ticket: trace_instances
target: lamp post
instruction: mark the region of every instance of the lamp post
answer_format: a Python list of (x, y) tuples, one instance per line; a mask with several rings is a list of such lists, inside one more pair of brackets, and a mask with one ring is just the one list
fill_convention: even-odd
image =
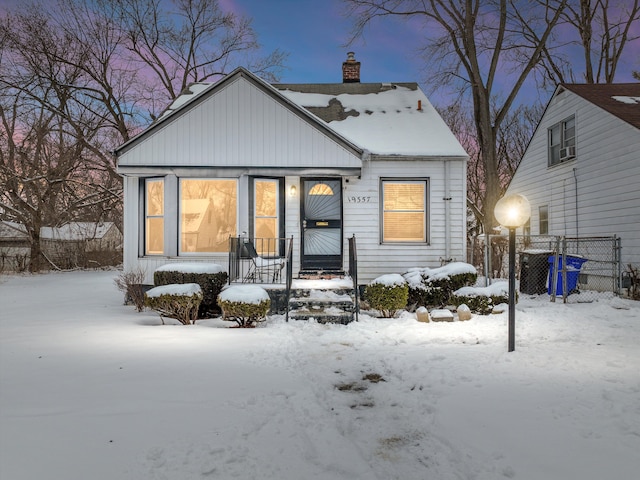
[(508, 351), (511, 352), (515, 350), (515, 230), (526, 223), (530, 216), (531, 212), (529, 201), (523, 195), (515, 194), (502, 197), (496, 204), (494, 210), (495, 217), (498, 222), (509, 230), (509, 280), (508, 284), (509, 296), (508, 327)]

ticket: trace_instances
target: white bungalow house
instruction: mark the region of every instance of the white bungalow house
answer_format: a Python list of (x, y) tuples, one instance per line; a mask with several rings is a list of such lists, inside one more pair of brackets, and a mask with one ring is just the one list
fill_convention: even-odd
[[(466, 153), (416, 83), (359, 83), (360, 65), (351, 54), (343, 66), (343, 83), (330, 84), (270, 84), (241, 67), (215, 83), (191, 85), (154, 124), (115, 151), (119, 172), (124, 178), (124, 269), (143, 268), (150, 284), (155, 267), (172, 262), (213, 262), (228, 267), (230, 238), (293, 239), (293, 276), (303, 272), (339, 272), (348, 270), (347, 239), (356, 235), (360, 284), (386, 273), (400, 273), (413, 266), (438, 266), (447, 261), (466, 259)], [(275, 247), (262, 247), (260, 253), (280, 254)]]
[(558, 86), (550, 100), (506, 193), (520, 193), (527, 197), (533, 209), (529, 225), (530, 233), (534, 235), (553, 235), (575, 237), (617, 236), (621, 238), (623, 268), (628, 264), (640, 265), (640, 83), (623, 84), (562, 84)]

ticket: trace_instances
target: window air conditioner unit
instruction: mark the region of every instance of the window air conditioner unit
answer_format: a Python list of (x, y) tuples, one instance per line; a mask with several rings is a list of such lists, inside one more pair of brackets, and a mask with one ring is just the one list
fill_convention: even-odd
[(575, 146), (572, 146), (560, 149), (560, 160), (564, 160), (575, 157)]

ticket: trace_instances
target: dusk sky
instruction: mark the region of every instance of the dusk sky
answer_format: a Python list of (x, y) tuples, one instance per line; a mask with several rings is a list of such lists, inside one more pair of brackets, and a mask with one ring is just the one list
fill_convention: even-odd
[(410, 29), (405, 24), (392, 20), (381, 22), (374, 31), (367, 34), (364, 40), (359, 39), (352, 46), (346, 47), (351, 29), (350, 21), (343, 17), (344, 3), (340, 0), (219, 0), (225, 9), (253, 18), (252, 24), (266, 52), (278, 48), (289, 53), (287, 64), (288, 69), (284, 71), (281, 79), (283, 83), (305, 83), (309, 82), (328, 83), (342, 81), (342, 65), (348, 51), (355, 51), (357, 60), (361, 62), (361, 82), (398, 82), (417, 81), (421, 78), (419, 61), (415, 52), (419, 39), (419, 33)]
[[(423, 37), (420, 27), (403, 22), (399, 19), (387, 18), (380, 21), (367, 31), (364, 39), (358, 39), (353, 45), (345, 46), (350, 37), (351, 22), (343, 16), (344, 4), (342, 0), (220, 0), (220, 4), (227, 10), (253, 18), (252, 24), (266, 52), (278, 48), (289, 53), (287, 68), (281, 76), (281, 83), (329, 83), (342, 81), (341, 67), (348, 51), (355, 51), (357, 61), (361, 62), (361, 82), (406, 82), (415, 81), (426, 87), (423, 82), (426, 76), (423, 63), (417, 52)], [(635, 82), (631, 75), (632, 69), (640, 70), (640, 39), (628, 44), (617, 74), (617, 82)], [(547, 93), (524, 89), (523, 95), (536, 96), (545, 104), (548, 99)], [(636, 35), (640, 35), (640, 25), (635, 25)], [(577, 64), (582, 60), (578, 51)]]

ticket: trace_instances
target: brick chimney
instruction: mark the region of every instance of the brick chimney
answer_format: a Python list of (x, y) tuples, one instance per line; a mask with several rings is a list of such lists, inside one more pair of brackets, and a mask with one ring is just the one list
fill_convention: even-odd
[(343, 63), (342, 67), (343, 75), (343, 83), (360, 83), (360, 62), (356, 61), (354, 52), (347, 52), (347, 60)]

